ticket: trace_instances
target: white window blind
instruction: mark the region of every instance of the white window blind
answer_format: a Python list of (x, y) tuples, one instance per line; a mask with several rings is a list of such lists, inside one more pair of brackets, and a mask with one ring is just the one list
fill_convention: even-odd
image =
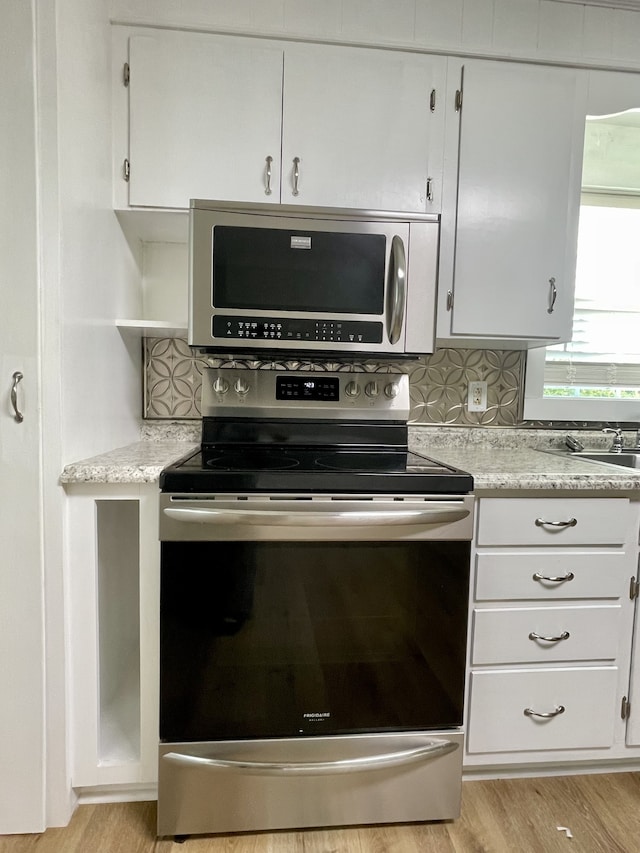
[(547, 348), (544, 374), (545, 396), (598, 396), (597, 389), (601, 391), (601, 396), (640, 397), (640, 200), (634, 196), (584, 195), (580, 213), (573, 336), (571, 342)]

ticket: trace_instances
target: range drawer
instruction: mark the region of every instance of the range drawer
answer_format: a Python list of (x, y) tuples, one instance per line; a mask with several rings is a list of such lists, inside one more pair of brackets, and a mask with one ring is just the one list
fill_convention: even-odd
[(484, 609), (473, 611), (473, 625), (472, 664), (479, 665), (573, 661), (596, 661), (614, 660), (618, 654), (619, 625), (622, 609), (620, 605)]
[(617, 599), (626, 593), (634, 566), (629, 566), (628, 556), (621, 551), (582, 552), (572, 551), (554, 551), (546, 550), (525, 553), (521, 551), (482, 552), (476, 556), (476, 574), (475, 597), (477, 601), (492, 600), (514, 600), (523, 599), (540, 600), (575, 599), (580, 598)]
[(624, 544), (629, 523), (629, 501), (621, 498), (608, 499), (576, 498), (544, 498), (522, 499), (497, 498), (479, 501), (477, 545), (620, 545)]
[[(613, 744), (616, 702), (617, 666), (535, 670), (531, 669), (473, 672), (471, 678), (469, 728), (467, 747), (470, 753), (589, 748), (607, 748)], [(524, 710), (554, 715), (546, 718), (526, 715)]]

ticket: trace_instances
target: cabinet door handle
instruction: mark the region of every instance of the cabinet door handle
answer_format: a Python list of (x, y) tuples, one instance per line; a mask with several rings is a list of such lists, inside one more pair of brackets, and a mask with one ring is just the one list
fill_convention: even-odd
[(546, 642), (553, 643), (568, 639), (570, 637), (570, 633), (564, 630), (560, 635), (556, 636), (547, 636), (541, 635), (535, 632), (530, 632), (528, 636), (530, 640), (538, 640)]
[(563, 576), (546, 576), (537, 572), (532, 575), (534, 581), (543, 582), (560, 583), (573, 580), (575, 576), (573, 572), (569, 572)]
[(556, 281), (555, 277), (551, 277), (548, 281), (549, 281), (549, 302), (547, 310), (549, 314), (553, 313), (557, 296), (557, 292)]
[(553, 711), (549, 712), (537, 712), (530, 708), (524, 708), (524, 714), (529, 717), (533, 717), (547, 719), (555, 717), (565, 712), (565, 707), (562, 705), (558, 705)]
[(21, 423), (25, 418), (18, 408), (17, 393), (17, 388), (19, 383), (23, 378), (23, 374), (19, 371), (14, 371), (12, 378), (12, 383), (10, 395), (11, 403), (14, 413), (14, 418), (16, 422)]
[(299, 177), (299, 171), (300, 157), (293, 157), (293, 187), (292, 194), (297, 197), (299, 193), (298, 187)]
[(535, 526), (541, 527), (548, 526), (558, 528), (575, 527), (578, 523), (576, 518), (573, 517), (568, 520), (564, 521), (550, 521), (540, 518), (535, 519)]
[(273, 159), (270, 155), (266, 157), (266, 182), (265, 195), (272, 195), (271, 184), (271, 179), (272, 175), (271, 166)]
[(428, 176), (426, 186), (426, 196), (428, 201), (431, 202), (433, 201), (433, 179)]

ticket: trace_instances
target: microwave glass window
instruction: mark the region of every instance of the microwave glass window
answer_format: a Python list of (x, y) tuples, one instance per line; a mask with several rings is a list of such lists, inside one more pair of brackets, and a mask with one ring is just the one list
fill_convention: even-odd
[(221, 226), (215, 226), (213, 243), (213, 305), (218, 308), (382, 315), (384, 303), (386, 239), (384, 234), (358, 234)]

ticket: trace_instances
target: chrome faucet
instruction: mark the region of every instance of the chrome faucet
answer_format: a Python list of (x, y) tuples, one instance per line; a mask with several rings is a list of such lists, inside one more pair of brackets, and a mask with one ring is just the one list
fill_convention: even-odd
[(601, 431), (608, 434), (610, 433), (614, 435), (610, 451), (611, 452), (616, 453), (620, 453), (624, 450), (622, 431), (620, 428), (605, 428)]

